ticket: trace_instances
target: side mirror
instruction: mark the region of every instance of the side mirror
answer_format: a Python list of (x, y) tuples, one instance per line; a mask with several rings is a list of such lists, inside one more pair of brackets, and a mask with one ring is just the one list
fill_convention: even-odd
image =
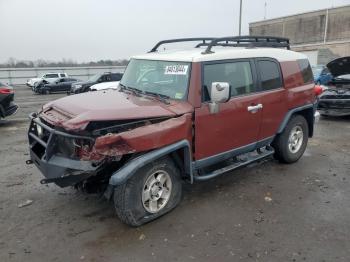
[(223, 103), (229, 100), (230, 96), (230, 88), (229, 83), (225, 82), (213, 82), (211, 88), (210, 96), (211, 100), (211, 102), (209, 104), (209, 109), (211, 114), (218, 113), (219, 111), (219, 103)]

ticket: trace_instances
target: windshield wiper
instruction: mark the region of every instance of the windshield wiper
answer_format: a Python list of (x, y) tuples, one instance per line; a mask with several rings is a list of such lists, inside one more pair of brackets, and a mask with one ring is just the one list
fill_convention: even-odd
[(170, 97), (166, 95), (157, 93), (156, 92), (146, 91), (141, 90), (133, 87), (126, 86), (120, 83), (119, 82), (119, 87), (120, 85), (122, 91), (126, 90), (132, 93), (137, 96), (146, 95), (150, 96), (157, 99), (158, 100), (165, 103), (165, 104), (169, 104), (171, 103), (167, 100), (171, 98)]
[(165, 104), (169, 104), (171, 103), (167, 100), (171, 98), (171, 97), (166, 95), (157, 93), (155, 92), (147, 91), (143, 91), (144, 95), (145, 94), (156, 98), (162, 102), (164, 102)]
[(136, 96), (140, 96), (142, 92), (142, 91), (136, 88), (126, 86), (120, 83), (119, 82), (119, 86), (120, 86), (122, 91), (126, 90), (130, 92)]

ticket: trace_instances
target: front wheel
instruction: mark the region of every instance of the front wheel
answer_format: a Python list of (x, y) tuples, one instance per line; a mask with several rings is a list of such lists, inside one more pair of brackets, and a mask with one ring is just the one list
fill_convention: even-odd
[(276, 137), (272, 145), (275, 150), (275, 158), (284, 163), (293, 163), (299, 160), (299, 159), (303, 154), (306, 148), (308, 140), (308, 125), (306, 120), (302, 115), (297, 115), (291, 118), (283, 132)]
[(180, 174), (178, 169), (170, 158), (164, 158), (147, 165), (138, 171), (124, 184), (116, 187), (114, 191), (114, 203), (116, 210), (116, 212), (121, 221), (131, 226), (139, 226), (155, 219), (165, 214), (177, 206), (181, 199), (182, 191), (182, 186)]

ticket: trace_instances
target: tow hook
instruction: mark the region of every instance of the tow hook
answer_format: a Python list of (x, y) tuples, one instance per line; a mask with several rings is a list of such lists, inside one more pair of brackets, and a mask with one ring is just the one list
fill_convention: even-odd
[(41, 185), (42, 184), (46, 184), (53, 183), (61, 178), (47, 178), (49, 179), (44, 179), (40, 180)]
[(29, 165), (33, 164), (33, 161), (31, 160), (26, 160), (26, 164)]
[(41, 182), (39, 183), (43, 184), (47, 184), (51, 182), (50, 180), (52, 179), (43, 179), (39, 181)]

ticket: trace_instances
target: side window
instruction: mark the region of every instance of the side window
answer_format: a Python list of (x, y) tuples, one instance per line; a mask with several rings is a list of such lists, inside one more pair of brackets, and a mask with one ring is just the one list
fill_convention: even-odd
[(112, 74), (111, 76), (111, 80), (114, 81), (120, 81), (122, 77), (122, 74), (116, 73), (117, 74)]
[(107, 75), (106, 75), (102, 78), (104, 78), (104, 81), (111, 81), (111, 75), (109, 74)]
[(299, 59), (298, 62), (301, 72), (304, 82), (305, 83), (310, 83), (314, 82), (314, 79), (310, 64), (309, 65), (309, 61), (306, 59)]
[(60, 77), (65, 77), (65, 74), (60, 74)]
[(228, 82), (230, 86), (231, 93), (231, 97), (236, 96), (243, 95), (255, 92), (252, 73), (251, 69), (250, 62), (246, 61), (239, 61), (237, 62), (230, 62), (226, 63), (212, 64), (204, 65), (204, 73), (203, 96), (203, 101), (210, 101), (210, 96), (211, 86), (213, 82)]
[(43, 77), (46, 78), (57, 78), (60, 76), (57, 74), (47, 74)]
[(258, 70), (260, 73), (261, 85), (262, 91), (270, 90), (280, 88), (282, 87), (282, 82), (279, 69), (279, 65), (275, 62), (268, 60), (259, 60), (258, 63)]

